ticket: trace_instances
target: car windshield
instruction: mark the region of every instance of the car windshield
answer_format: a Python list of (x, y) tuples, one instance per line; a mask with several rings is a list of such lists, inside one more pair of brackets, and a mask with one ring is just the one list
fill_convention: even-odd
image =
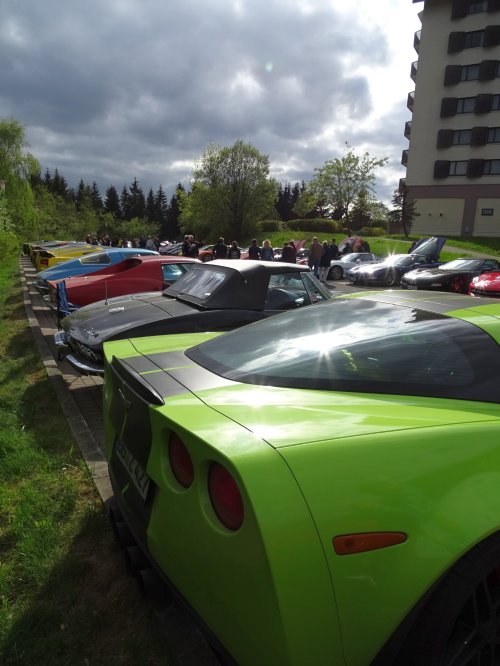
[(479, 400), (497, 402), (500, 397), (500, 385), (497, 379), (500, 367), (498, 346), (487, 334), (469, 323), (426, 311), (363, 299), (339, 299), (316, 307), (276, 316), (234, 331), (190, 349), (185, 353), (196, 363), (228, 379), (246, 383), (293, 388), (421, 395)]
[(82, 264), (97, 265), (106, 265), (111, 263), (110, 257), (106, 251), (101, 253), (93, 253), (83, 257), (78, 261)]
[(413, 258), (415, 255), (411, 256), (402, 254), (396, 254), (394, 255), (390, 255), (384, 259), (383, 264), (388, 265), (401, 265), (399, 266), (411, 265), (414, 260)]
[(359, 258), (359, 254), (357, 253), (348, 253), (350, 254), (343, 255), (340, 259), (340, 261), (345, 262), (354, 262)]
[(459, 270), (465, 270), (463, 271), (472, 270), (476, 270), (480, 268), (483, 262), (482, 260), (457, 259), (440, 266), (440, 270), (452, 270), (450, 271)]

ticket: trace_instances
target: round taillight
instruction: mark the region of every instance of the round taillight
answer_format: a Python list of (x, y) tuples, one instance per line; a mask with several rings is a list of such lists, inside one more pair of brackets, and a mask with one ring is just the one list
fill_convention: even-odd
[(185, 488), (190, 487), (194, 479), (194, 466), (190, 455), (186, 447), (180, 438), (176, 435), (172, 435), (169, 441), (168, 447), (169, 457), (171, 468), (174, 475), (179, 484)]
[(244, 517), (244, 510), (242, 497), (237, 484), (231, 475), (221, 464), (213, 462), (210, 467), (208, 477), (208, 489), (213, 508), (218, 518), (225, 527), (233, 531), (237, 530), (241, 527)]

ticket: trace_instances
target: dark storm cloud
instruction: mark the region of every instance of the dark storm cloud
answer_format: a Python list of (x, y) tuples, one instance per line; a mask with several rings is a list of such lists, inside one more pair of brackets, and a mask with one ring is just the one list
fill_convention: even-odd
[[(191, 175), (190, 161), (199, 157), (210, 143), (229, 145), (242, 138), (269, 156), (274, 175), (285, 181), (307, 180), (324, 161), (336, 157), (329, 146), (317, 140), (329, 126), (349, 125), (352, 129), (336, 140), (341, 151), (344, 140), (355, 143), (373, 138), (355, 132), (357, 125), (373, 107), (367, 77), (358, 71), (366, 62), (372, 67), (383, 66), (388, 60), (387, 41), (376, 26), (363, 27), (334, 8), (281, 0), (211, 0), (210, 4), (197, 0), (106, 0), (32, 3), (27, 0), (4, 0), (0, 30), (0, 61), (4, 63), (0, 93), (0, 117), (14, 117), (25, 125), (30, 149), (46, 169), (58, 168), (73, 185), (81, 179), (97, 182), (103, 192), (110, 183), (119, 189), (137, 177), (145, 190), (162, 185), (168, 190)], [(393, 145), (402, 132), (404, 110), (393, 115), (394, 122), (381, 121), (377, 143)]]

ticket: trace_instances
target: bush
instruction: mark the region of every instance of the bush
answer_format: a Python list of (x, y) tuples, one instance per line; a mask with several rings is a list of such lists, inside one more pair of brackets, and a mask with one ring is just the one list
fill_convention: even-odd
[(268, 220), (263, 220), (258, 223), (258, 231), (265, 233), (270, 232), (281, 231), (283, 226), (280, 220), (274, 220), (266, 219)]
[(381, 227), (362, 227), (359, 232), (360, 237), (361, 236), (372, 236), (370, 237), (380, 236), (384, 235), (386, 233), (384, 229)]
[(0, 230), (0, 260), (3, 262), (6, 258), (11, 256), (15, 254), (20, 254), (22, 243), (18, 237), (11, 231), (6, 231)]
[(316, 233), (321, 232), (332, 234), (337, 233), (342, 230), (340, 223), (336, 221), (322, 218), (314, 218), (310, 219), (300, 219), (290, 220), (287, 222), (287, 226), (290, 230), (297, 231), (304, 231)]

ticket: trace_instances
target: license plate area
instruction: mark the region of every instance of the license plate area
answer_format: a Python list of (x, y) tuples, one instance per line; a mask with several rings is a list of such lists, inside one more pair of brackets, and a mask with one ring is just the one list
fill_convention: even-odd
[(120, 460), (128, 475), (128, 477), (143, 500), (146, 501), (151, 479), (143, 468), (126, 447), (121, 440), (117, 438), (115, 441), (115, 451), (116, 457)]

